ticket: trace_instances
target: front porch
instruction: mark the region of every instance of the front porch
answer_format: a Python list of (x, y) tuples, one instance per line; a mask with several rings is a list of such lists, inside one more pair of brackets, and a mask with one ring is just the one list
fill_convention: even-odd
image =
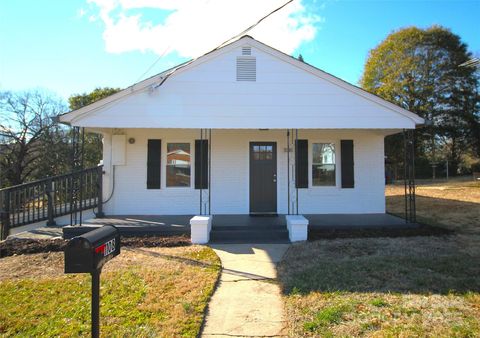
[[(243, 214), (235, 215), (213, 215), (210, 242), (223, 243), (245, 242), (256, 243), (288, 242), (286, 215), (266, 216), (254, 216)], [(156, 235), (167, 236), (180, 235), (191, 236), (191, 230), (190, 221), (193, 215), (122, 215), (103, 218), (97, 218), (84, 221), (83, 225), (67, 226), (63, 228), (63, 238), (69, 239), (98, 227), (109, 224), (117, 226), (123, 236), (137, 236)], [(386, 228), (390, 229), (417, 226), (416, 224), (406, 224), (404, 219), (388, 214), (310, 214), (304, 215), (309, 222), (309, 229), (373, 229)]]

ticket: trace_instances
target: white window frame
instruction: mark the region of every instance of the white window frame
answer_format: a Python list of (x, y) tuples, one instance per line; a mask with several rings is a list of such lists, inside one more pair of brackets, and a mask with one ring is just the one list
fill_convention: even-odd
[[(326, 190), (339, 189), (340, 185), (341, 177), (341, 166), (340, 141), (336, 139), (308, 139), (309, 144), (308, 149), (309, 147), (308, 156), (308, 176), (309, 174), (308, 183), (309, 189), (321, 189)], [(334, 144), (335, 150), (335, 185), (327, 186), (321, 186), (313, 185), (313, 172), (312, 168), (313, 164), (313, 143), (329, 143)]]

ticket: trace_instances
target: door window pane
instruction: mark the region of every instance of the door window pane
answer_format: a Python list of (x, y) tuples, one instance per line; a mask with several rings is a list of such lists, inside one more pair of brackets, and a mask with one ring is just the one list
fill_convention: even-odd
[(166, 182), (166, 187), (190, 187), (191, 167), (191, 162), (190, 143), (167, 143), (167, 159)]
[(312, 154), (312, 186), (336, 186), (335, 173), (335, 145), (332, 143), (313, 143)]
[(256, 160), (272, 160), (273, 158), (273, 146), (265, 145), (259, 146), (254, 144), (253, 149), (253, 159)]

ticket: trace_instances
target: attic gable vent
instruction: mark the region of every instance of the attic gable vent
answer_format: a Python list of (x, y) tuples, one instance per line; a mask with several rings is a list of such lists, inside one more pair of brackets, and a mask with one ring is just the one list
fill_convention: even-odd
[(239, 81), (256, 81), (256, 58), (251, 56), (244, 56), (240, 57), (237, 57), (236, 66), (236, 80)]
[(251, 55), (251, 47), (245, 46), (246, 47), (242, 47), (242, 55), (247, 56), (247, 55)]

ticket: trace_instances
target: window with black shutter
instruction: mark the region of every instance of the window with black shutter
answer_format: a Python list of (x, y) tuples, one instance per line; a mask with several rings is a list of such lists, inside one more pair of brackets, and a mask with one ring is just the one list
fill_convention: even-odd
[(149, 139), (148, 142), (147, 165), (147, 189), (160, 189), (161, 175), (161, 140), (157, 139)]

